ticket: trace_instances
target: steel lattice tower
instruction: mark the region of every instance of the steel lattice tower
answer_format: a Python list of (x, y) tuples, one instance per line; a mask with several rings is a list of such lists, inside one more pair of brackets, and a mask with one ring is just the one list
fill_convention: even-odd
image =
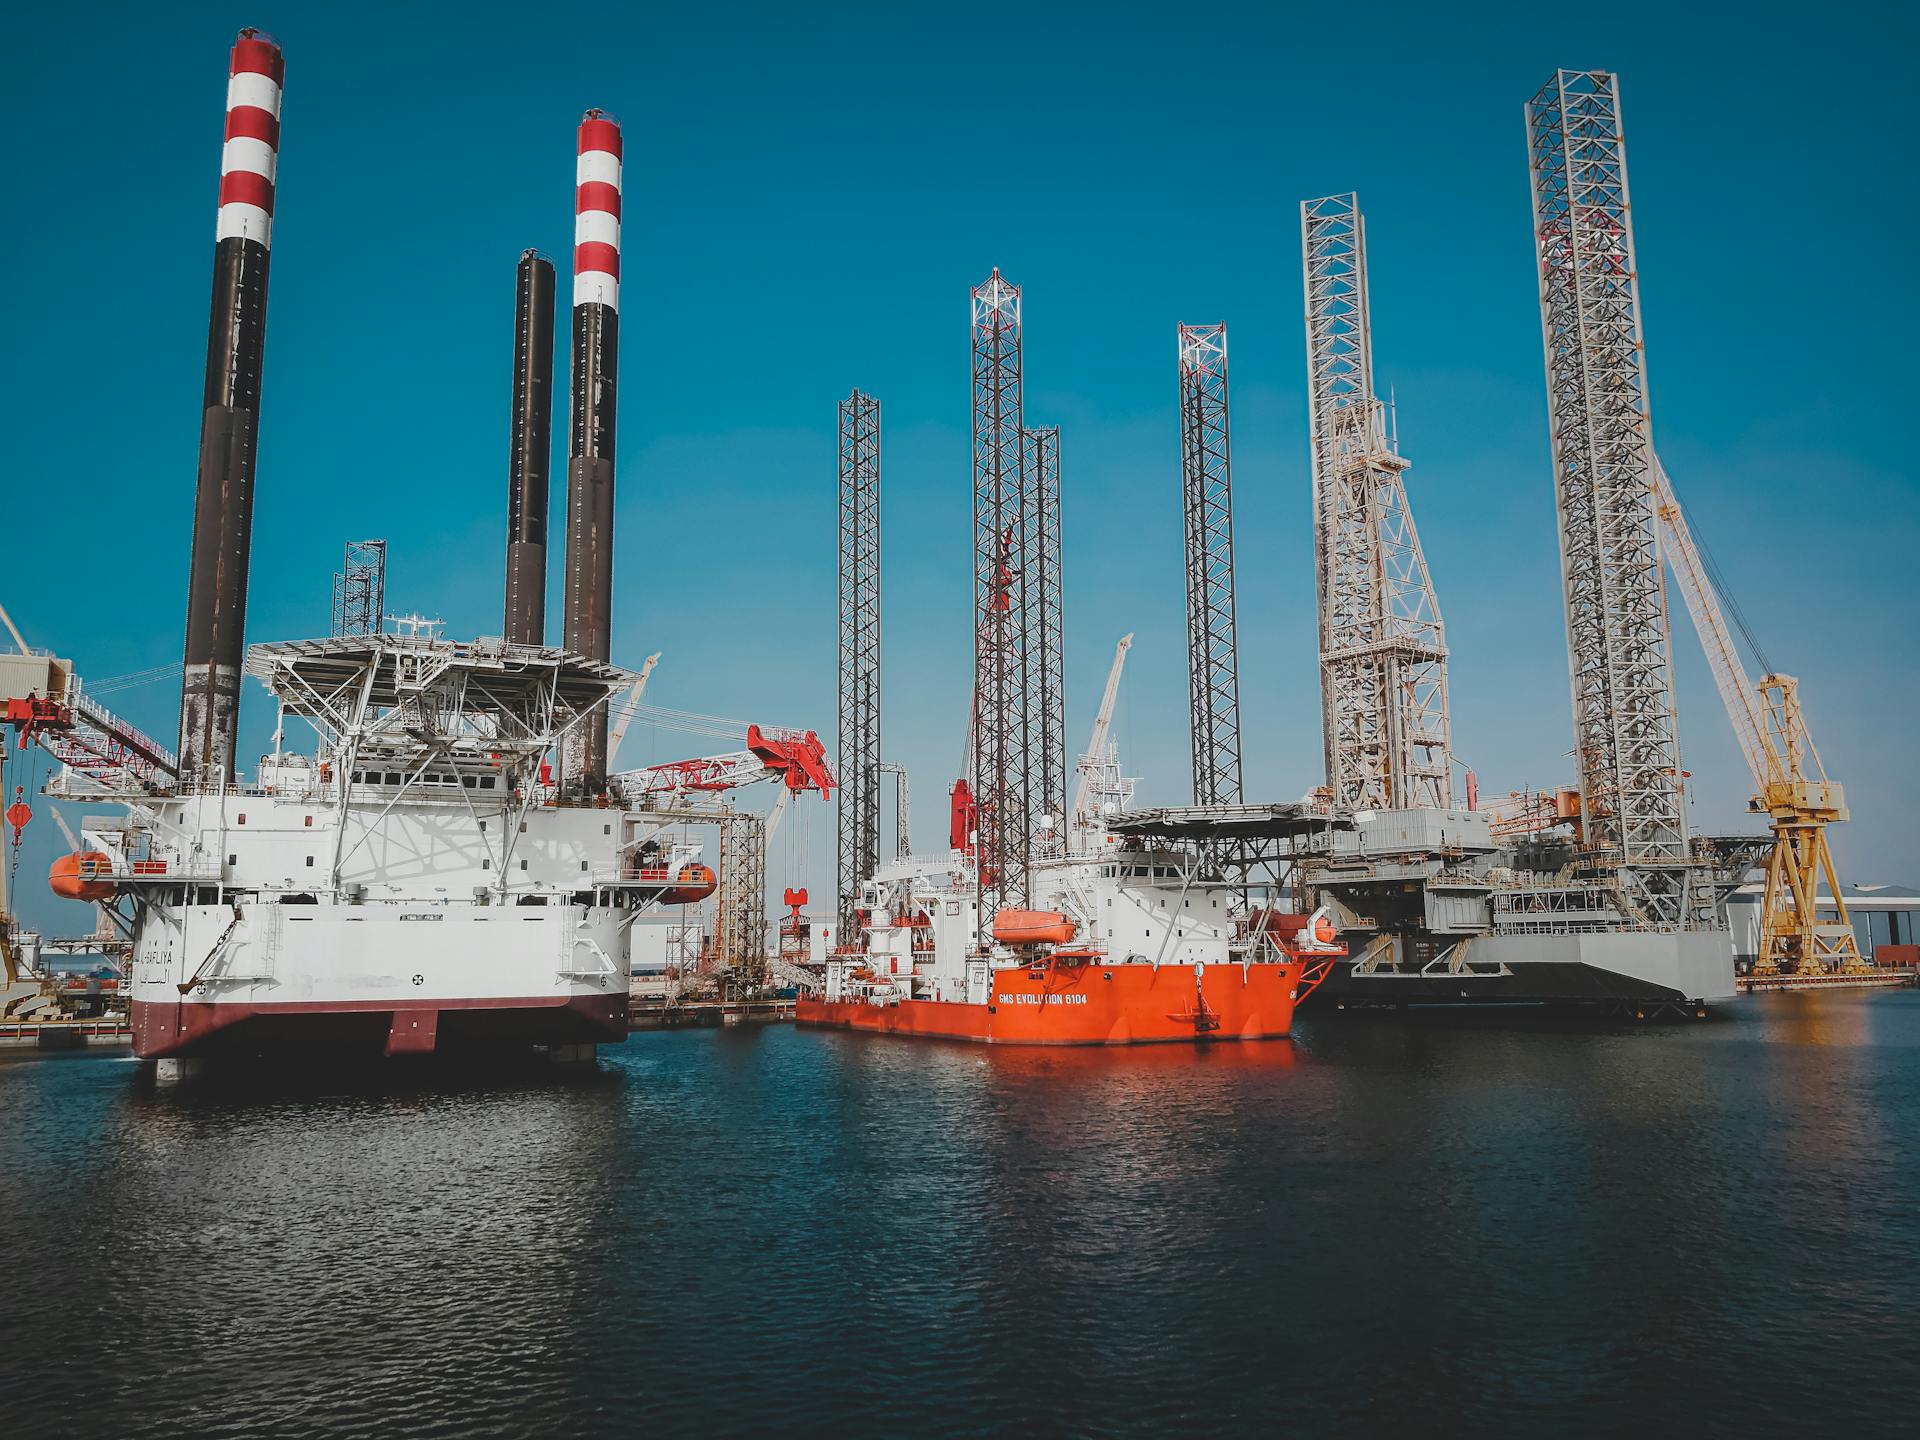
[(764, 985), (766, 969), (766, 818), (753, 814), (728, 810), (719, 820), (719, 859), (714, 940), (716, 967), (724, 972), (727, 984), (737, 993), (754, 993)]
[(1586, 842), (1593, 863), (1617, 869), (1621, 898), (1639, 925), (1666, 929), (1687, 923), (1689, 907), (1688, 853), (1662, 564), (1656, 522), (1650, 413), (1617, 77), (1609, 72), (1560, 71), (1526, 106), (1533, 205), (1576, 744)]
[(1023, 431), (1024, 524), (1027, 563), (1020, 573), (1022, 647), (1027, 738), (1024, 749), (1028, 768), (1026, 786), (1037, 828), (1051, 817), (1052, 829), (1038, 828), (1053, 853), (1065, 853), (1066, 755), (1063, 670), (1062, 547), (1058, 427), (1041, 427)]
[(1226, 326), (1179, 325), (1178, 335), (1192, 753), (1194, 798), (1197, 805), (1237, 804), (1243, 799), (1233, 555)]
[(979, 944), (990, 944), (994, 916), (1002, 907), (1023, 907), (1028, 899), (1030, 814), (1021, 635), (1018, 586), (1023, 565), (1021, 343), (1020, 291), (995, 271), (971, 292), (975, 639), (975, 716), (972, 761), (976, 807), (976, 856)]
[(856, 906), (861, 883), (873, 875), (878, 862), (880, 719), (880, 402), (855, 390), (839, 406), (839, 604), (838, 755), (841, 786), (837, 815), (837, 886), (840, 935), (857, 936)]
[(1364, 220), (1353, 193), (1302, 202), (1302, 232), (1324, 737), (1328, 782), (1335, 805), (1347, 811), (1452, 806), (1447, 657), (1442, 620), (1404, 487), (1405, 462), (1388, 436), (1384, 409), (1374, 389)]
[(332, 635), (379, 635), (383, 626), (386, 559), (386, 541), (380, 538), (347, 543), (342, 571), (334, 575)]

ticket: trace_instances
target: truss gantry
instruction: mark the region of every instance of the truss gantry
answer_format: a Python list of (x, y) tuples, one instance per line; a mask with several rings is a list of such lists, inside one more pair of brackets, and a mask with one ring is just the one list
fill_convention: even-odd
[(1029, 845), (1031, 822), (1026, 748), (1029, 735), (1022, 679), (1023, 654), (1019, 592), (1023, 565), (1021, 331), (1020, 290), (995, 271), (971, 292), (973, 514), (974, 518), (975, 706), (971, 763), (977, 808), (975, 847), (980, 947), (990, 947), (994, 917), (1001, 908), (1025, 906), (1030, 888)]
[(880, 598), (880, 402), (856, 389), (839, 405), (839, 643), (837, 747), (841, 787), (837, 815), (837, 903), (841, 935), (856, 935), (855, 909), (863, 880), (871, 878), (878, 863), (881, 627)]
[(1206, 806), (1241, 803), (1242, 783), (1233, 543), (1227, 344), (1225, 325), (1181, 326), (1178, 341), (1192, 762), (1195, 805)]
[(1027, 560), (1020, 573), (1024, 711), (1027, 732), (1024, 750), (1029, 770), (1026, 783), (1036, 829), (1033, 843), (1055, 854), (1065, 853), (1066, 769), (1060, 491), (1058, 427), (1039, 427), (1023, 431), (1023, 550)]
[(1656, 521), (1650, 410), (1617, 76), (1607, 72), (1562, 70), (1527, 103), (1526, 116), (1573, 709), (1585, 840), (1592, 862), (1615, 869), (1624, 907), (1642, 928), (1676, 928), (1686, 923), (1692, 901), (1662, 562)]
[(1335, 805), (1348, 811), (1452, 805), (1447, 656), (1442, 619), (1404, 487), (1405, 462), (1388, 436), (1384, 409), (1374, 388), (1364, 219), (1352, 192), (1301, 204), (1324, 739), (1328, 781)]

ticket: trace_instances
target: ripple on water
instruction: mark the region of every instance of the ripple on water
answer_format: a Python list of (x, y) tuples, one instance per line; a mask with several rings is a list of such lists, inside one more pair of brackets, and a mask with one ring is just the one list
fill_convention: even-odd
[(0, 1064), (0, 1208), (17, 1278), (0, 1304), (0, 1377), (51, 1433), (392, 1435), (865, 1433), (939, 1435), (1460, 1431), (1617, 1433), (1655, 1413), (1696, 1432), (1750, 1435), (1795, 1426), (1891, 1433), (1911, 1416), (1920, 1331), (1920, 994), (1754, 998), (1710, 1024), (1662, 1030), (1326, 1018), (1273, 1045), (1055, 1052), (981, 1049), (786, 1029), (639, 1035), (583, 1074), (383, 1071), (331, 1079), (229, 1074), (158, 1088), (123, 1060), (91, 1057)]

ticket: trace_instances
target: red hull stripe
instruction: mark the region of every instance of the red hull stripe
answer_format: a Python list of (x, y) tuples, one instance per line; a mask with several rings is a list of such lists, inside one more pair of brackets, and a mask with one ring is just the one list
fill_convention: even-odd
[(231, 58), (231, 74), (256, 73), (269, 77), (277, 84), (283, 83), (284, 67), (283, 54), (277, 45), (264, 39), (242, 37), (236, 41)]
[(579, 130), (579, 153), (584, 154), (593, 150), (603, 150), (618, 158), (623, 158), (623, 144), (620, 129), (614, 122), (603, 118), (582, 120)]
[(616, 248), (605, 243), (590, 242), (575, 246), (575, 274), (593, 271), (605, 273), (617, 280), (619, 276), (619, 254)]
[(255, 106), (241, 105), (227, 111), (225, 139), (245, 138), (258, 140), (277, 150), (280, 126), (277, 118), (268, 112)]
[(271, 216), (273, 208), (274, 186), (266, 177), (250, 171), (234, 170), (222, 176), (219, 199), (222, 206), (235, 203), (254, 205)]
[(576, 214), (591, 211), (604, 211), (619, 219), (621, 213), (621, 193), (615, 186), (602, 182), (586, 182), (577, 187)]

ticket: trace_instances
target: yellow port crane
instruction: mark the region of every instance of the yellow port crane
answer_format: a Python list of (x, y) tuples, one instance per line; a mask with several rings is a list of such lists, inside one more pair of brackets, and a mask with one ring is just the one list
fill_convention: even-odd
[[(1664, 468), (1656, 455), (1653, 468), (1656, 506), (1668, 559), (1699, 637), (1756, 788), (1749, 808), (1769, 816), (1774, 839), (1768, 863), (1755, 975), (1859, 973), (1868, 969), (1856, 943), (1825, 826), (1848, 818), (1842, 785), (1827, 777), (1800, 707), (1795, 678), (1768, 672), (1756, 686), (1747, 677), (1710, 576)], [(1823, 883), (1832, 897), (1838, 919), (1822, 922), (1816, 898)]]

